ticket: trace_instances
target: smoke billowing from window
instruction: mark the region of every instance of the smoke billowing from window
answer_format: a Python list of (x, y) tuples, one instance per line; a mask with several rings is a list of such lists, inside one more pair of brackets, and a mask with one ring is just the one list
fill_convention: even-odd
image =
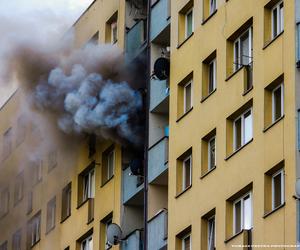
[(138, 146), (142, 144), (143, 120), (143, 103), (141, 93), (135, 89), (141, 85), (135, 82), (133, 86), (128, 80), (128, 69), (124, 63), (122, 51), (115, 46), (104, 44), (99, 45), (92, 43), (84, 45), (80, 48), (74, 48), (74, 33), (70, 30), (66, 33), (65, 25), (49, 24), (50, 16), (32, 19), (27, 17), (24, 23), (9, 19), (4, 16), (0, 17), (1, 23), (6, 23), (5, 27), (0, 26), (0, 32), (7, 35), (0, 42), (0, 54), (1, 76), (2, 82), (9, 82), (16, 80), (21, 89), (25, 91), (30, 98), (30, 102), (36, 112), (55, 114), (57, 126), (65, 133), (74, 135), (89, 134), (95, 134), (101, 138), (110, 139), (119, 143), (131, 144)]

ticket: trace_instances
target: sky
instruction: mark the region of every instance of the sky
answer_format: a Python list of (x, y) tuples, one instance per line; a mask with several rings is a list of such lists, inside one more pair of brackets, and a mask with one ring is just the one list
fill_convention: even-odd
[[(43, 12), (52, 13), (56, 16), (67, 17), (67, 25), (71, 26), (79, 17), (84, 11), (94, 0), (12, 0), (8, 1), (4, 0), (0, 0), (0, 15), (10, 16), (13, 19), (17, 19), (17, 18), (27, 14), (31, 15), (31, 13), (39, 12)], [(11, 94), (15, 90), (16, 86), (4, 87), (0, 87), (0, 108), (6, 100)]]

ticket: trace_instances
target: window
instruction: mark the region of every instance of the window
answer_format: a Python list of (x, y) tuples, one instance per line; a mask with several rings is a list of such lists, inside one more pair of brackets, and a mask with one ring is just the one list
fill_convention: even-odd
[(252, 125), (253, 127), (252, 120), (252, 109), (249, 109), (237, 118), (234, 121), (234, 150), (236, 150), (238, 149), (250, 141), (253, 137), (253, 130)]
[(194, 31), (194, 27), (193, 12), (193, 8), (191, 8), (185, 15), (185, 25), (186, 23), (185, 32), (185, 38), (187, 38), (192, 35), (193, 31)]
[(191, 242), (191, 235), (189, 234), (185, 236), (182, 238), (182, 250), (190, 250), (192, 249)]
[(86, 200), (89, 198), (93, 198), (94, 197), (95, 187), (95, 182), (94, 169), (90, 171), (84, 176), (83, 183), (83, 199)]
[(114, 173), (115, 161), (115, 153), (114, 146), (113, 146), (108, 149), (102, 154), (102, 185), (103, 185), (109, 180), (113, 177)]
[(280, 206), (284, 203), (284, 173), (282, 168), (281, 170), (272, 175), (272, 210), (273, 210)]
[(248, 66), (252, 61), (252, 27), (247, 30), (234, 41), (234, 72), (243, 66)]
[(51, 231), (55, 227), (56, 211), (56, 197), (55, 197), (49, 201), (47, 205), (47, 220), (46, 229), (47, 233)]
[(284, 27), (284, 16), (283, 5), (283, 1), (280, 2), (272, 8), (271, 12), (272, 30), (272, 37), (273, 39), (277, 36), (283, 31)]
[(209, 73), (208, 90), (208, 94), (212, 93), (216, 88), (216, 61), (215, 59), (209, 63)]
[(106, 22), (105, 41), (106, 43), (115, 44), (117, 42), (118, 38), (118, 27), (117, 23), (118, 19), (118, 12), (115, 12), (111, 18)]
[(215, 240), (215, 216), (212, 216), (212, 217), (208, 219), (207, 226), (208, 242), (208, 250), (214, 250), (215, 248), (215, 244), (216, 246), (215, 242), (216, 238)]
[(12, 149), (12, 128), (10, 128), (4, 133), (3, 138), (3, 142), (2, 155), (2, 159), (4, 160), (8, 158), (11, 153)]
[(28, 226), (28, 243), (29, 247), (32, 247), (40, 241), (41, 227), (41, 212), (39, 212), (29, 221)]
[(233, 218), (234, 234), (238, 233), (244, 229), (251, 229), (252, 227), (252, 200), (251, 193), (248, 193), (234, 202), (233, 207)]
[(272, 121), (274, 122), (283, 116), (284, 99), (283, 92), (283, 84), (281, 84), (275, 88), (272, 92)]
[(216, 138), (214, 137), (210, 139), (208, 143), (208, 171), (213, 170), (211, 169), (215, 168), (216, 164)]
[(71, 214), (71, 193), (72, 195), (71, 183), (70, 183), (63, 189), (62, 194), (62, 210), (61, 219), (62, 221), (69, 217)]
[(0, 191), (0, 217), (2, 217), (6, 215), (9, 211), (9, 189), (7, 188), (5, 188)]
[(79, 175), (78, 180), (78, 204), (79, 206), (89, 199), (92, 198), (94, 198), (95, 190), (95, 173), (94, 162), (93, 162)]
[(18, 118), (17, 123), (17, 135), (16, 144), (19, 145), (25, 140), (26, 132), (26, 120), (25, 116), (22, 115)]
[(189, 156), (187, 158), (183, 160), (183, 177), (182, 184), (183, 182), (182, 190), (184, 190), (190, 186), (191, 186), (192, 182), (192, 158), (193, 157)]
[(100, 227), (100, 237), (101, 241), (100, 243), (101, 247), (99, 248), (107, 250), (111, 248), (113, 246), (109, 244), (107, 238), (107, 230), (109, 225), (112, 224), (113, 218), (113, 213), (111, 212), (101, 220)]
[(192, 107), (192, 81), (188, 82), (184, 87), (184, 113), (188, 112)]
[(8, 242), (6, 241), (0, 245), (0, 250), (7, 250), (8, 248)]
[(31, 190), (29, 193), (28, 191), (27, 204), (27, 214), (30, 214), (32, 212), (33, 208), (33, 193)]
[(210, 15), (214, 13), (216, 11), (217, 7), (216, 2), (218, 0), (209, 0), (210, 4), (209, 13)]
[(42, 181), (42, 161), (40, 160), (36, 160), (31, 162), (32, 179), (33, 186), (34, 185), (35, 185)]
[(18, 231), (14, 233), (12, 241), (12, 250), (21, 250), (22, 238), (22, 232), (23, 231), (19, 230)]
[(106, 250), (111, 248), (112, 246), (108, 243), (107, 236), (107, 230), (109, 225), (112, 224), (112, 219), (111, 219), (107, 221), (105, 225), (105, 240), (106, 238), (105, 242), (106, 240), (105, 248)]
[(57, 166), (57, 150), (51, 150), (53, 151), (49, 152), (48, 157), (48, 171), (50, 171)]
[(14, 187), (14, 203), (15, 205), (23, 199), (24, 182), (24, 174), (23, 172), (19, 174), (16, 179)]
[(81, 249), (79, 250), (93, 250), (93, 240), (92, 236), (90, 236), (88, 237), (81, 242)]

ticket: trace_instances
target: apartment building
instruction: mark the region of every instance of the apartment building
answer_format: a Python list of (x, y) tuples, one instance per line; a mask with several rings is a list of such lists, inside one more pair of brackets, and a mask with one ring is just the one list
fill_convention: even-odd
[[(58, 147), (51, 149), (36, 162), (20, 165), (20, 153), (26, 152), (26, 141), (33, 145), (38, 140), (32, 125), (24, 125), (22, 117), (15, 117), (20, 91), (15, 92), (0, 110), (2, 142), (0, 228), (8, 228), (0, 234), (0, 250), (29, 248), (36, 249), (64, 249), (89, 250), (93, 249), (150, 250), (174, 249), (179, 250), (204, 249), (252, 249), (246, 245), (265, 245), (272, 248), (285, 249), (300, 242), (299, 215), (300, 203), (299, 172), (300, 124), (299, 74), (300, 62), (300, 0), (153, 0), (149, 2), (141, 0), (121, 1), (95, 0), (74, 25), (76, 47), (83, 47), (87, 42), (110, 43), (124, 50), (124, 60), (137, 74), (132, 77), (139, 81), (147, 96), (145, 100), (146, 122), (145, 151), (143, 157), (135, 155), (123, 146), (110, 141), (100, 142), (92, 136), (84, 138), (75, 151), (66, 152)], [(111, 222), (119, 225), (122, 230), (122, 239), (115, 247), (107, 244), (107, 228)], [(34, 185), (27, 188), (25, 179), (28, 175), (33, 178)], [(72, 163), (67, 175), (64, 168), (68, 161)], [(13, 176), (14, 182), (5, 183), (6, 176)], [(16, 223), (8, 223), (15, 217)], [(29, 166), (33, 168), (33, 173), (28, 170)], [(24, 212), (20, 216), (20, 206)]]

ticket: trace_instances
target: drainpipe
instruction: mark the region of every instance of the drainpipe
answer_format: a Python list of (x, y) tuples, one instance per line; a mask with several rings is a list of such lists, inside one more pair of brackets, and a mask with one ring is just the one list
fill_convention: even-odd
[(147, 90), (146, 97), (146, 123), (145, 127), (146, 131), (145, 136), (145, 148), (144, 152), (145, 158), (144, 156), (145, 161), (144, 166), (144, 250), (148, 250), (148, 222), (147, 224), (148, 216), (148, 159), (149, 137), (149, 118), (150, 96), (150, 86), (151, 64), (151, 54), (150, 37), (150, 33), (151, 11), (151, 0), (148, 0), (147, 3), (148, 3), (147, 10), (147, 35), (146, 39), (147, 45), (146, 51), (147, 55), (147, 65), (146, 78), (147, 80), (146, 85), (147, 83), (146, 90)]

